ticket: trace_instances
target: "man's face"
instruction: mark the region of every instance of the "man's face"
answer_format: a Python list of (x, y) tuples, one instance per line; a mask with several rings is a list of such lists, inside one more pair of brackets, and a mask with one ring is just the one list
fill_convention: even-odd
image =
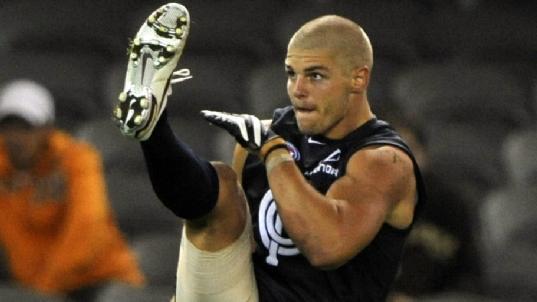
[(299, 128), (302, 133), (308, 135), (322, 135), (329, 137), (336, 132), (347, 115), (350, 103), (349, 99), (352, 92), (351, 87), (352, 78), (336, 61), (333, 53), (325, 49), (307, 50), (291, 47), (288, 51), (285, 63), (288, 76), (287, 91), (294, 109)]
[(8, 123), (2, 123), (0, 130), (0, 136), (4, 142), (6, 150), (14, 168), (21, 170), (26, 170), (31, 168), (36, 163), (39, 153), (44, 151), (49, 131), (48, 128), (41, 128), (33, 127), (22, 121), (15, 121), (15, 120)]

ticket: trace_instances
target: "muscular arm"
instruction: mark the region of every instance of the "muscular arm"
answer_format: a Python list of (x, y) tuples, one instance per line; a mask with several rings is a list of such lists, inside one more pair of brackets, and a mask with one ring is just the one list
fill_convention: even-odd
[[(377, 146), (364, 149), (354, 154), (348, 162), (346, 174), (332, 184), (325, 196), (316, 191), (306, 180), (293, 162), (284, 162), (274, 167), (268, 174), (269, 183), (278, 206), (278, 211), (287, 232), (294, 242), (313, 265), (325, 269), (337, 268), (353, 257), (370, 243), (385, 222), (392, 223), (398, 227), (407, 227), (412, 220), (413, 204), (415, 193), (415, 183), (411, 160), (404, 152), (392, 146)], [(273, 152), (267, 160), (267, 163), (280, 152), (287, 152), (282, 150)], [(411, 207), (398, 205), (412, 203)]]
[[(310, 185), (296, 166), (287, 150), (280, 147), (286, 142), (265, 127), (259, 127), (259, 120), (255, 116), (203, 111), (204, 116), (209, 122), (228, 131), (249, 152), (260, 157), (265, 163), (270, 187), (286, 232), (311, 264), (320, 268), (336, 268), (348, 261), (370, 243), (385, 222), (400, 229), (408, 227), (413, 219), (414, 203), (416, 192), (412, 161), (403, 151), (391, 146), (379, 146), (366, 148), (353, 155), (347, 165), (346, 174), (332, 184), (325, 197)], [(235, 154), (234, 169), (236, 175), (240, 175), (245, 161)]]

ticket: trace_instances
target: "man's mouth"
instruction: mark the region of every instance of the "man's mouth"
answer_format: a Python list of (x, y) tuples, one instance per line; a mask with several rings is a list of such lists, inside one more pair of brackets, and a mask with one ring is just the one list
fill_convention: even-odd
[(311, 113), (315, 111), (315, 107), (313, 106), (294, 106), (295, 112), (304, 114)]

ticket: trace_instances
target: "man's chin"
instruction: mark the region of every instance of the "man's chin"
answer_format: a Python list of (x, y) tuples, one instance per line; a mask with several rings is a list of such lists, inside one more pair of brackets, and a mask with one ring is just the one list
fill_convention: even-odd
[(300, 123), (298, 123), (298, 127), (300, 132), (304, 135), (312, 136), (315, 135), (320, 134), (318, 130), (313, 127), (308, 125), (304, 125)]

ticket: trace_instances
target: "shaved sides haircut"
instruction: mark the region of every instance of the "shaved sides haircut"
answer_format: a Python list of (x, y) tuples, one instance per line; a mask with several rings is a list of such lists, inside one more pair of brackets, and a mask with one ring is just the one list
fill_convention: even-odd
[(338, 61), (344, 66), (352, 68), (366, 66), (371, 70), (373, 66), (373, 50), (369, 38), (363, 29), (356, 23), (346, 18), (335, 15), (327, 15), (312, 20), (306, 23), (294, 34), (289, 43), (288, 50), (292, 48), (305, 49), (326, 49), (334, 53)]

